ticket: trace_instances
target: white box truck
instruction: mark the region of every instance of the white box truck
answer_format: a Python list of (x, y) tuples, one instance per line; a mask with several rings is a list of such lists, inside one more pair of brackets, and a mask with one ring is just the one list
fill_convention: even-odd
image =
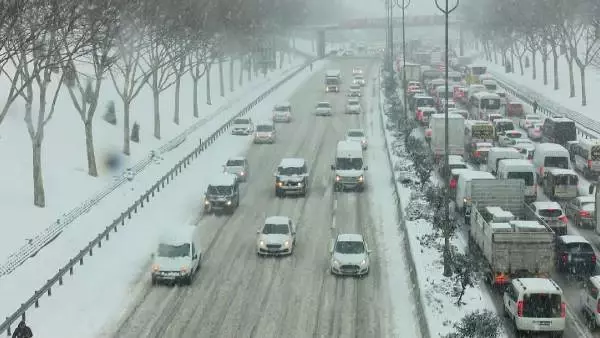
[[(448, 122), (449, 132), (449, 155), (457, 155), (464, 156), (465, 129), (465, 121), (463, 115), (451, 113), (448, 116), (449, 124)], [(432, 114), (429, 119), (429, 125), (432, 131), (430, 146), (438, 162), (445, 153), (445, 118), (444, 114)]]
[(369, 168), (364, 164), (363, 151), (362, 147), (359, 142), (349, 141), (339, 141), (336, 148), (335, 163), (331, 167), (335, 174), (334, 187), (336, 191), (342, 191), (346, 189), (352, 189), (360, 192), (364, 190), (365, 184), (365, 172)]

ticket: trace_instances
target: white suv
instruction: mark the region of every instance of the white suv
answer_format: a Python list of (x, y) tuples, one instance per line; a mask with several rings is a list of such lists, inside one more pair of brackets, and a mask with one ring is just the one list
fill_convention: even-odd
[(330, 270), (333, 275), (364, 276), (368, 274), (369, 272), (370, 261), (369, 256), (371, 252), (366, 244), (362, 235), (358, 234), (339, 234), (332, 242), (330, 248), (331, 259), (330, 262)]
[(254, 144), (263, 143), (275, 143), (276, 137), (276, 131), (275, 127), (272, 122), (261, 122), (256, 125), (254, 135)]
[(563, 292), (556, 282), (551, 279), (541, 278), (518, 278), (512, 280), (505, 291), (503, 297), (503, 301), (504, 315), (512, 320), (518, 336), (529, 333), (549, 333), (556, 337), (561, 337), (565, 328), (566, 310), (566, 304), (563, 300)]
[(249, 118), (238, 118), (233, 121), (231, 133), (234, 135), (251, 135), (254, 130), (254, 126), (252, 120)]

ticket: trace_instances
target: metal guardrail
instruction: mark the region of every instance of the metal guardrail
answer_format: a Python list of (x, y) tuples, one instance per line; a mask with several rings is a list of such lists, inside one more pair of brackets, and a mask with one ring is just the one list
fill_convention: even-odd
[(400, 223), (400, 228), (403, 233), (403, 241), (404, 255), (409, 266), (409, 273), (412, 285), (412, 292), (419, 319), (419, 327), (423, 338), (430, 338), (431, 334), (425, 313), (426, 311), (422, 301), (416, 265), (412, 255), (410, 239), (410, 234), (407, 228), (403, 211), (404, 206), (402, 204), (397, 183), (398, 179), (394, 170), (394, 164), (391, 155), (392, 151), (386, 136), (386, 124), (383, 116), (384, 110), (382, 102), (381, 85), (381, 70), (378, 79), (379, 77), (380, 89), (378, 92), (378, 113), (381, 124), (383, 128), (382, 130), (385, 146), (385, 151), (391, 171), (392, 183), (394, 193), (393, 198), (396, 204), (396, 215), (397, 219)]
[(130, 206), (114, 220), (100, 233), (83, 248), (78, 254), (73, 257), (52, 277), (16, 310), (13, 314), (5, 318), (4, 322), (0, 323), (0, 334), (6, 332), (7, 336), (11, 336), (11, 325), (18, 320), (25, 320), (26, 313), (31, 307), (38, 308), (40, 305), (40, 299), (45, 295), (51, 296), (53, 287), (57, 285), (62, 287), (65, 275), (73, 275), (76, 265), (83, 265), (86, 256), (93, 256), (94, 250), (102, 247), (103, 241), (108, 241), (112, 233), (118, 232), (119, 227), (122, 226), (143, 208), (159, 193), (170, 183), (202, 153), (230, 128), (235, 119), (245, 115), (274, 91), (294, 77), (315, 61), (319, 59), (314, 58), (313, 59), (282, 79), (246, 106), (207, 138), (200, 143), (197, 147), (181, 160), (155, 183)]
[(595, 139), (600, 138), (600, 122), (592, 119), (576, 111), (564, 107), (541, 94), (517, 84), (507, 79), (500, 73), (488, 70), (489, 73), (493, 75), (499, 85), (512, 95), (518, 98), (531, 106), (535, 100), (538, 104), (537, 111), (547, 116), (552, 116), (559, 115), (571, 119), (576, 123), (578, 135), (588, 139)]
[[(97, 204), (121, 186), (130, 181), (129, 177), (138, 175), (151, 164), (156, 156), (165, 154), (176, 148), (184, 142), (190, 134), (194, 132), (200, 127), (205, 124), (206, 120), (199, 120), (191, 126), (165, 144), (155, 150), (150, 151), (146, 156), (134, 165), (127, 169), (110, 184), (62, 216), (9, 256), (4, 264), (0, 268), (0, 278), (11, 273), (29, 259), (35, 256), (44, 248), (61, 235), (63, 230), (76, 220), (79, 217), (88, 212)], [(305, 57), (309, 60), (315, 56)]]

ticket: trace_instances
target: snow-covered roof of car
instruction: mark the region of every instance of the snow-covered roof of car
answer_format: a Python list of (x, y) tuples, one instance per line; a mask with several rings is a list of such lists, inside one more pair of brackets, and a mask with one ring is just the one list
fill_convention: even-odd
[(338, 234), (337, 239), (337, 241), (349, 241), (353, 242), (357, 241), (360, 242), (364, 242), (363, 236), (359, 234)]
[(476, 148), (492, 148), (493, 146), (493, 144), (489, 142), (477, 142), (479, 143), (475, 143)]
[(279, 167), (288, 168), (295, 168), (304, 166), (306, 162), (303, 158), (283, 158), (280, 162)]
[(363, 134), (364, 135), (365, 133), (363, 129), (348, 129), (346, 134), (354, 133), (358, 133), (359, 132)]
[(432, 107), (426, 106), (422, 107), (417, 107), (418, 110), (425, 111), (432, 111), (437, 112), (437, 109)]
[(517, 134), (522, 135), (522, 132), (518, 130), (514, 130), (514, 129), (512, 130), (506, 130), (505, 133), (508, 134)]
[(232, 161), (245, 161), (246, 159), (246, 158), (241, 156), (237, 156), (235, 157), (230, 157), (227, 161), (227, 162)]
[(562, 293), (562, 291), (556, 283), (550, 279), (544, 278), (519, 278), (514, 280), (513, 284), (519, 287), (519, 288), (523, 287), (527, 292), (534, 293), (538, 292), (541, 293), (547, 293), (551, 291), (558, 293)]
[(535, 201), (537, 202), (533, 202), (532, 205), (535, 206), (536, 210), (539, 209), (553, 209), (562, 210), (562, 209), (559, 203), (552, 201)]
[(291, 105), (291, 103), (289, 102), (281, 102), (277, 104), (276, 103), (275, 107), (290, 107)]
[(448, 158), (449, 163), (465, 163), (465, 162), (462, 156), (458, 155), (449, 155)]
[(528, 120), (540, 120), (540, 116), (539, 116), (535, 114), (529, 114), (525, 116), (525, 119)]
[(583, 196), (577, 196), (579, 197), (575, 198), (581, 202), (586, 203), (594, 203), (595, 201), (595, 196), (593, 195), (587, 195)]
[(286, 216), (270, 216), (266, 218), (264, 223), (267, 224), (288, 224), (290, 220), (290, 218)]
[(559, 151), (568, 152), (564, 147), (558, 144), (552, 143), (540, 143), (538, 144), (537, 145), (537, 150), (548, 151)]
[(529, 160), (523, 159), (503, 159), (498, 163), (501, 163), (506, 166), (522, 166), (531, 167), (533, 170), (533, 165)]
[[(502, 119), (498, 119), (494, 120), (494, 123), (503, 122), (511, 122), (512, 124), (513, 120), (505, 118), (500, 118)], [(500, 114), (489, 114), (492, 115), (498, 115), (503, 116)]]
[(565, 244), (578, 243), (589, 243), (584, 237), (576, 235), (564, 235), (559, 237)]
[(210, 177), (210, 182), (209, 184), (213, 186), (227, 186), (234, 185), (237, 179), (236, 175), (231, 174), (227, 173), (220, 173), (220, 174)]
[(467, 168), (453, 168), (455, 169), (451, 169), (451, 174), (454, 175), (459, 175), (464, 172), (470, 171), (474, 171), (474, 170)]
[(549, 167), (551, 168), (546, 168), (546, 171), (554, 175), (570, 175), (577, 176), (577, 174), (574, 170), (570, 169), (557, 168), (553, 168)]
[(327, 101), (320, 101), (316, 104), (319, 105), (327, 105), (331, 106), (331, 103)]
[(461, 172), (459, 175), (459, 179), (462, 178), (466, 181), (470, 181), (474, 179), (495, 179), (494, 175), (488, 172), (470, 170), (469, 171)]

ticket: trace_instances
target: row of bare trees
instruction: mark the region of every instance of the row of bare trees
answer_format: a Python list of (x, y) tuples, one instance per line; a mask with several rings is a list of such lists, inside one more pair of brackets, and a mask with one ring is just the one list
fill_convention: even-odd
[[(59, 92), (66, 89), (79, 115), (85, 132), (86, 152), (89, 176), (98, 176), (94, 148), (93, 123), (101, 90), (109, 77), (122, 101), (123, 119), (123, 154), (130, 155), (130, 106), (145, 85), (152, 90), (154, 113), (154, 137), (161, 138), (160, 111), (160, 94), (174, 85), (175, 93), (173, 123), (179, 123), (179, 93), (182, 77), (187, 74), (193, 78), (193, 115), (198, 118), (198, 81), (205, 75), (208, 84), (211, 65), (218, 64), (222, 75), (223, 59), (227, 54), (233, 69), (233, 58), (247, 59), (248, 78), (251, 77), (252, 60), (256, 58), (257, 46), (273, 40), (274, 32), (281, 36), (285, 29), (302, 19), (303, 5), (302, 0), (290, 0), (283, 2), (276, 0), (187, 0), (179, 1), (157, 0), (13, 0), (0, 2), (0, 61), (1, 77), (11, 84), (0, 111), (0, 125), (17, 100), (23, 100), (25, 108), (23, 114), (32, 145), (34, 205), (41, 207), (46, 205), (41, 162), (45, 127), (52, 118)], [(93, 74), (85, 74), (82, 68), (93, 68)], [(233, 91), (233, 81), (231, 77), (230, 86)], [(225, 94), (221, 84), (221, 95)]]
[(553, 71), (553, 88), (559, 90), (559, 60), (563, 55), (569, 72), (570, 97), (576, 97), (576, 86), (574, 77), (575, 65), (580, 75), (581, 105), (587, 105), (586, 84), (585, 86), (586, 71), (591, 66), (600, 66), (600, 2), (592, 0), (497, 1), (490, 0), (470, 0), (466, 4), (461, 4), (462, 18), (482, 45), (488, 60), (497, 62), (499, 54), (503, 63), (510, 59), (511, 71), (514, 72), (516, 59), (520, 73), (524, 75), (524, 61), (531, 55), (533, 80), (538, 77), (536, 61), (538, 56), (542, 59), (542, 74), (544, 86), (549, 84), (548, 66), (551, 60)]

